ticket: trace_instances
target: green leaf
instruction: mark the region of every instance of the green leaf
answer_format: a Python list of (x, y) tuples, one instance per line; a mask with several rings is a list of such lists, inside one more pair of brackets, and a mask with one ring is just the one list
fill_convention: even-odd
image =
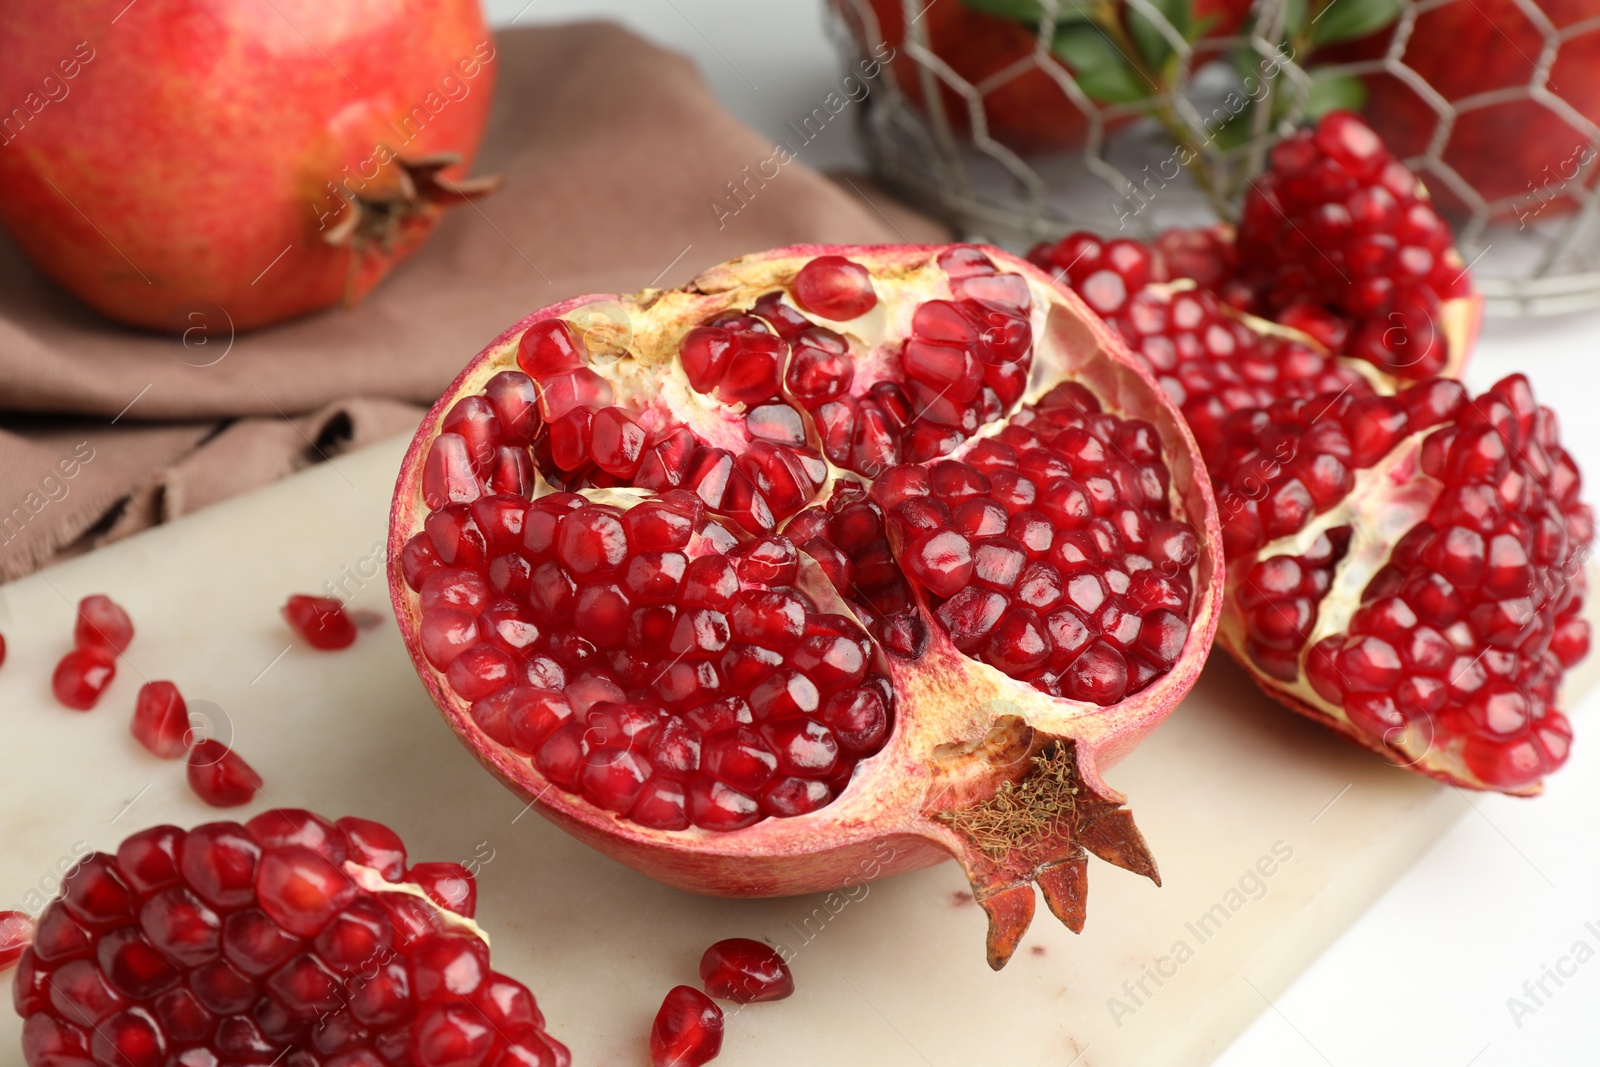
[(1402, 11), (1402, 0), (1328, 0), (1310, 26), (1312, 44), (1318, 46), (1327, 45), (1369, 36), (1394, 21)]
[[(1046, 16), (1046, 7), (1040, 0), (958, 0), (966, 7), (988, 14), (1024, 23), (1035, 29)], [(1056, 21), (1058, 27), (1072, 22), (1089, 21), (1093, 16), (1094, 0), (1059, 0)], [(952, 0), (935, 0), (935, 2), (952, 2)]]
[(1079, 85), (1090, 98), (1100, 103), (1121, 103), (1145, 99), (1154, 89), (1134, 68), (1102, 30), (1093, 25), (1075, 24), (1059, 29), (1054, 42), (1054, 52), (1072, 72)]
[(1365, 84), (1361, 78), (1350, 74), (1330, 75), (1318, 71), (1313, 73), (1308, 94), (1304, 103), (1304, 117), (1306, 121), (1314, 121), (1332, 111), (1339, 110), (1360, 111), (1365, 104), (1367, 94)]
[[(1145, 61), (1152, 69), (1160, 69), (1172, 54), (1172, 47), (1156, 21), (1149, 18), (1131, 4), (1125, 4), (1128, 15), (1128, 28)], [(1190, 27), (1190, 0), (1151, 0), (1151, 5), (1178, 31), (1179, 36), (1187, 40)]]
[[(1307, 0), (1285, 0), (1282, 31), (1284, 38), (1291, 41), (1299, 36), (1306, 22), (1307, 10)], [(1336, 4), (1340, 0), (1333, 0)]]

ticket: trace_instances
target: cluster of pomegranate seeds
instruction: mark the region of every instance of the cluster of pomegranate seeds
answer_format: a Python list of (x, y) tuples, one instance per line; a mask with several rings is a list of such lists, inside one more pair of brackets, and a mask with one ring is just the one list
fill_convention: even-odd
[(1374, 391), (1362, 374), (1298, 340), (1250, 329), (1212, 290), (1176, 289), (1159, 284), (1173, 268), (1172, 258), (1215, 282), (1221, 280), (1221, 270), (1205, 270), (1219, 254), (1209, 242), (1193, 252), (1178, 246), (1181, 234), (1207, 235), (1210, 231), (1172, 231), (1164, 235), (1165, 251), (1123, 238), (1107, 241), (1088, 233), (1073, 233), (1055, 244), (1039, 244), (1029, 254), (1029, 260), (1071, 288), (1118, 333), (1135, 356), (1143, 362), (1182, 411), (1204, 453), (1214, 450), (1223, 421), (1234, 412), (1265, 406), (1275, 400), (1349, 390), (1355, 396)]
[(258, 773), (244, 760), (223, 743), (214, 739), (199, 740), (189, 749), (186, 772), (189, 785), (195, 794), (208, 805), (221, 808), (241, 806), (250, 802), (263, 783)]
[(1107, 706), (1143, 688), (1173, 667), (1187, 638), (1192, 596), (1189, 573), (1199, 550), (1192, 526), (1171, 516), (1167, 467), (1153, 426), (1102, 412), (1098, 401), (1084, 387), (1069, 381), (1019, 413), (994, 437), (983, 439), (955, 459), (890, 471), (872, 491), (904, 533), (900, 559), (908, 578), (927, 592), (934, 617), (960, 650), (1050, 694)]
[(565, 492), (534, 500), (495, 495), (474, 501), (468, 513), (498, 554), (484, 573), (460, 567), (439, 567), (420, 582), (422, 649), (490, 738), (527, 755), (548, 779), (642, 825), (663, 829), (737, 829), (766, 816), (792, 816), (821, 808), (843, 787), (857, 761), (877, 751), (888, 736), (893, 697), (887, 679), (873, 667), (871, 642), (853, 619), (822, 612), (797, 588), (799, 553), (782, 535), (739, 544), (692, 493), (678, 490), (623, 511)]
[(342, 602), (334, 598), (297, 594), (290, 597), (282, 610), (284, 618), (295, 632), (314, 648), (321, 650), (335, 650), (347, 647), (356, 639), (356, 628), (344, 610)]
[(1469, 295), (1471, 285), (1446, 224), (1429, 202), (1415, 175), (1387, 150), (1378, 136), (1355, 115), (1343, 111), (1327, 114), (1315, 127), (1299, 131), (1273, 146), (1270, 166), (1245, 197), (1237, 237), (1239, 281), (1251, 291), (1256, 309), (1289, 325), (1308, 325), (1340, 349), (1405, 379), (1419, 379), (1437, 374), (1446, 367), (1447, 343), (1439, 326), (1441, 302)]
[(680, 985), (669, 991), (656, 1015), (650, 1034), (651, 1067), (700, 1067), (716, 1057), (721, 1051), (724, 1028), (723, 1012), (708, 996), (690, 986)]
[(743, 1004), (779, 1000), (792, 995), (795, 987), (792, 974), (779, 953), (765, 943), (745, 938), (731, 938), (716, 942), (705, 951), (700, 962), (700, 974), (706, 994), (716, 998)]
[(74, 631), (74, 647), (58, 663), (52, 676), (52, 688), (57, 700), (65, 706), (77, 710), (91, 710), (116, 676), (116, 658), (132, 641), (134, 629), (127, 612), (104, 595), (91, 595), (80, 600)]
[(92, 853), (68, 876), (62, 895), (42, 913), (32, 948), (23, 952), (14, 983), (15, 1006), (24, 1019), (23, 1052), (29, 1067), (99, 1064), (120, 1067), (215, 1067), (219, 1064), (282, 1064), (286, 1067), (568, 1067), (568, 1051), (544, 1033), (544, 1020), (526, 987), (490, 969), (487, 943), (474, 930), (417, 894), (399, 836), (380, 824), (350, 817), (333, 824), (302, 810), (267, 811), (246, 824), (209, 823), (188, 832), (166, 825), (134, 834), (114, 854)]
[(158, 758), (175, 759), (184, 756), (190, 747), (191, 735), (186, 703), (175, 684), (169, 681), (153, 681), (142, 686), (137, 696), (130, 732), (140, 744)]
[[(1474, 401), (1452, 380), (1425, 381), (1393, 397), (1323, 397), (1283, 402), (1230, 420), (1216, 471), (1228, 553), (1242, 555), (1305, 529), (1318, 514), (1338, 512), (1359, 471), (1385, 462), (1390, 470), (1372, 507), (1380, 511), (1413, 508), (1417, 516), (1360, 592), (1361, 604), (1340, 632), (1321, 639), (1304, 654), (1304, 674), (1321, 698), (1341, 707), (1353, 725), (1377, 739), (1416, 729), (1435, 747), (1456, 746), (1473, 775), (1494, 789), (1523, 789), (1565, 763), (1572, 730), (1554, 704), (1560, 678), (1589, 651), (1588, 624), (1579, 616), (1585, 584), (1581, 563), (1594, 534), (1591, 513), (1578, 499), (1580, 480), (1576, 465), (1560, 445), (1554, 413), (1538, 406), (1521, 375), (1504, 379)], [(1240, 593), (1251, 656), (1267, 674), (1292, 679), (1328, 585), (1327, 571), (1349, 550), (1351, 529), (1339, 520), (1306, 552), (1268, 556), (1252, 564)]]

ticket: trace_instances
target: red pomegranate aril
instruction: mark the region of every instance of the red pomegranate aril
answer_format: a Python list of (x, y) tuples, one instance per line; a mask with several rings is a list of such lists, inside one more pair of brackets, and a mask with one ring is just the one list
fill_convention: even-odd
[(142, 686), (137, 696), (131, 731), (136, 740), (155, 756), (165, 759), (175, 759), (183, 756), (188, 750), (190, 738), (187, 706), (175, 684), (169, 681), (154, 681)]
[(56, 666), (52, 679), (52, 686), (55, 697), (62, 705), (75, 710), (86, 711), (92, 709), (113, 680), (116, 672), (115, 654), (103, 646), (95, 645), (88, 647), (75, 649), (65, 654)]
[(585, 364), (588, 357), (583, 341), (570, 322), (556, 317), (535, 322), (522, 336), (518, 343), (516, 361), (519, 367), (535, 380), (577, 369)]
[(814, 258), (798, 271), (792, 284), (793, 299), (801, 309), (817, 316), (836, 321), (846, 321), (863, 315), (877, 306), (878, 301), (868, 270), (842, 256), (825, 255)]
[(716, 942), (707, 949), (700, 962), (700, 975), (708, 996), (743, 1004), (784, 999), (794, 993), (794, 981), (789, 968), (778, 952), (761, 942), (743, 938), (731, 938)]
[(427, 862), (413, 865), (406, 873), (404, 880), (421, 887), (433, 902), (442, 908), (471, 919), (475, 913), (477, 891), (475, 877), (460, 864), (445, 862)]
[(35, 926), (26, 913), (18, 911), (0, 911), (0, 972), (4, 971), (16, 963), (23, 953), (34, 941)]
[(349, 646), (355, 640), (356, 630), (338, 599), (293, 594), (282, 610), (287, 623), (312, 647), (321, 650), (335, 650)]
[(134, 638), (134, 627), (126, 611), (106, 596), (98, 594), (83, 598), (78, 605), (74, 633), (75, 646), (80, 650), (101, 649), (114, 656), (124, 651)]
[(656, 1016), (649, 1036), (652, 1067), (700, 1067), (716, 1057), (721, 1051), (724, 1026), (723, 1013), (709, 997), (692, 987), (679, 985), (668, 992)]
[(198, 742), (188, 751), (187, 778), (192, 791), (204, 802), (214, 807), (233, 807), (248, 804), (262, 784), (259, 774), (227, 746), (213, 739), (205, 739)]

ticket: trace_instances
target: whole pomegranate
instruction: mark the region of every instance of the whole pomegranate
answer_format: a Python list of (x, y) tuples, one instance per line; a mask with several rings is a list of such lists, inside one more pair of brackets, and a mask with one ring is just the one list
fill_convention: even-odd
[(43, 6), (0, 0), (0, 98), (11, 111), (0, 133), (0, 220), (34, 264), (104, 315), (131, 325), (179, 333), (220, 309), (238, 329), (257, 327), (361, 297), (428, 236), (444, 204), (487, 190), (485, 182), (461, 180), (483, 131), (496, 73), (494, 45), (475, 0), (361, 0), (333, 5), (297, 0), (252, 4), (205, 0), (178, 5), (102, 0)]
[(568, 1067), (569, 1051), (545, 1033), (545, 1021), (527, 987), (491, 969), (487, 937), (472, 920), (476, 895), (469, 872), (455, 863), (407, 863), (405, 846), (390, 828), (362, 818), (328, 820), (299, 809), (273, 809), (245, 823), (212, 822), (189, 830), (159, 825), (128, 837), (113, 854), (92, 852), (65, 878), (61, 895), (44, 910), (13, 979), (13, 1003), (23, 1019), (22, 1054), (29, 1067), (214, 1067), (219, 1064), (349, 1067), (484, 1065), (495, 1067)]
[[(983, 105), (983, 133), (1018, 152), (1039, 153), (1073, 149), (1082, 145), (1089, 128), (1087, 115), (1062, 84), (1075, 67), (1056, 52), (1040, 47), (1039, 12), (1018, 4), (1016, 18), (994, 14), (964, 0), (924, 4), (919, 22), (925, 27), (928, 48), (951, 74), (971, 86)], [(860, 43), (870, 50), (885, 43), (898, 54), (889, 62), (899, 87), (917, 107), (926, 107), (923, 67), (907, 53), (905, 6), (901, 0), (835, 0)], [(1191, 26), (1203, 27), (1202, 37), (1223, 37), (1236, 33), (1249, 11), (1252, 0), (1181, 0), (1165, 8)], [(1118, 51), (1107, 37), (1099, 36), (1106, 43), (1093, 54), (1119, 66), (1115, 81), (1118, 102), (1158, 93), (1157, 85), (1133, 68), (1130, 51)], [(955, 129), (966, 136), (974, 133), (972, 102), (939, 75), (941, 106)], [(1129, 23), (1131, 5), (1120, 0), (1104, 6), (1123, 28)], [(1091, 90), (1088, 100), (1103, 99)], [(1100, 34), (1086, 25), (1079, 28)]]
[(1033, 914), (1037, 880), (1051, 909), (1075, 930), (1082, 925), (1087, 851), (1155, 878), (1153, 859), (1102, 772), (1164, 718), (1193, 684), (1209, 646), (1220, 589), (1219, 532), (1196, 448), (1169, 400), (1099, 321), (1027, 263), (988, 247), (892, 247), (779, 249), (712, 268), (681, 290), (580, 298), (534, 313), (473, 359), (426, 418), (405, 459), (390, 519), (391, 598), (415, 666), (450, 725), (488, 768), (567, 831), (669, 885), (726, 896), (768, 896), (827, 890), (957, 857), (990, 918), (989, 962), (1008, 960)]
[[(1423, 8), (1399, 51), (1399, 61), (1456, 111), (1446, 133), (1441, 160), (1454, 175), (1432, 182), (1441, 202), (1452, 210), (1475, 206), (1457, 186), (1470, 186), (1499, 216), (1529, 220), (1574, 211), (1580, 182), (1592, 185), (1596, 124), (1600, 122), (1600, 33), (1593, 27), (1593, 0), (1451, 0)], [(1400, 156), (1423, 156), (1447, 121), (1409, 82), (1387, 73), (1369, 75), (1365, 117)], [(1393, 32), (1388, 31), (1340, 50), (1338, 58), (1371, 58), (1394, 50)]]
[[(1342, 163), (1353, 119), (1333, 116), (1313, 135), (1293, 138), (1245, 204), (1245, 220), (1389, 218), (1394, 228), (1346, 229), (1343, 241), (1256, 240), (1245, 267), (1223, 231), (1167, 235), (1153, 248), (1079, 234), (1031, 252), (1102, 314), (1181, 407), (1197, 438), (1218, 496), (1227, 562), (1227, 595), (1218, 639), (1272, 696), (1403, 765), (1461, 786), (1528, 794), (1567, 758), (1571, 727), (1555, 705), (1561, 676), (1588, 652), (1588, 625), (1580, 616), (1593, 517), (1579, 498), (1580, 474), (1560, 442), (1554, 413), (1537, 405), (1525, 378), (1509, 377), (1475, 400), (1456, 381), (1432, 377), (1416, 383), (1402, 348), (1333, 356), (1312, 336), (1244, 314), (1197, 281), (1275, 307), (1326, 335), (1361, 336), (1370, 325), (1348, 320), (1356, 287), (1430, 287), (1434, 273), (1399, 266), (1415, 249), (1438, 239), (1437, 217), (1420, 202), (1392, 210), (1415, 181), (1392, 174), (1392, 159), (1358, 179)], [(1463, 365), (1477, 318), (1476, 300), (1453, 280), (1466, 274), (1451, 264), (1444, 294), (1425, 289), (1439, 320), (1424, 354), (1437, 370)], [(1351, 261), (1389, 263), (1387, 271), (1350, 271)], [(1370, 254), (1374, 244), (1391, 250), (1386, 260)], [(1323, 186), (1338, 193), (1314, 204)]]

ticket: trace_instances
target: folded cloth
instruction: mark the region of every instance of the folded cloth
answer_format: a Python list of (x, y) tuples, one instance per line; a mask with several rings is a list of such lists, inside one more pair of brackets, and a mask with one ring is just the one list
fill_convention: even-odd
[[(683, 283), (704, 267), (746, 252), (795, 243), (875, 243), (948, 239), (939, 226), (896, 205), (859, 178), (837, 183), (795, 159), (753, 181), (776, 147), (723, 111), (690, 62), (608, 23), (583, 23), (508, 31), (497, 38), (498, 93), (475, 173), (501, 173), (505, 185), (488, 199), (453, 209), (424, 248), (358, 305), (231, 338), (225, 322), (210, 322), (187, 341), (124, 330), (99, 318), (32, 269), (12, 244), (0, 237), (0, 577), (16, 577), (56, 559), (260, 486), (344, 449), (409, 429), (470, 357), (508, 325), (539, 307), (573, 296)], [(740, 184), (743, 204), (730, 198), (728, 182)]]

